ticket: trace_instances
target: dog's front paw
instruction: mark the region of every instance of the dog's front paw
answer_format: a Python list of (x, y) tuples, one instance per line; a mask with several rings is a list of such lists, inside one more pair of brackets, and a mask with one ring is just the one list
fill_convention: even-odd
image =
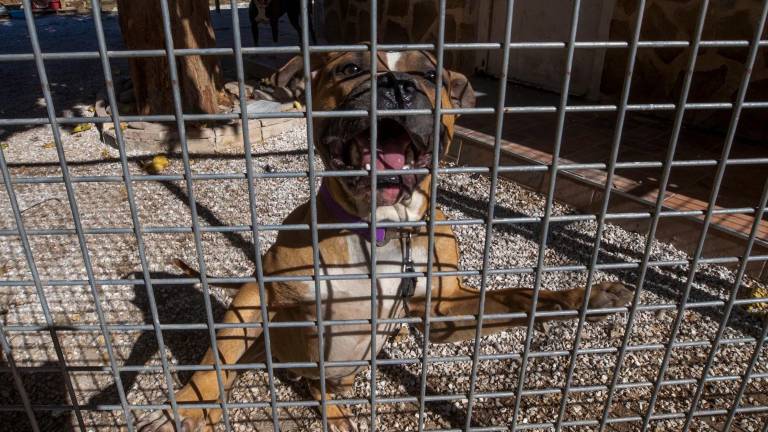
[(342, 418), (330, 419), (328, 420), (329, 430), (332, 432), (358, 432), (358, 428), (352, 419), (346, 417)]
[[(625, 306), (633, 299), (633, 291), (621, 283), (613, 282), (602, 282), (593, 286), (590, 297), (589, 305), (589, 309), (613, 308)], [(605, 318), (608, 315), (588, 315), (588, 321), (597, 321)]]
[(204, 423), (203, 420), (203, 414), (201, 410), (180, 410), (179, 415), (181, 426), (181, 431), (176, 430), (173, 414), (166, 410), (160, 411), (159, 410), (148, 413), (141, 417), (136, 425), (137, 432), (199, 432), (203, 430)]

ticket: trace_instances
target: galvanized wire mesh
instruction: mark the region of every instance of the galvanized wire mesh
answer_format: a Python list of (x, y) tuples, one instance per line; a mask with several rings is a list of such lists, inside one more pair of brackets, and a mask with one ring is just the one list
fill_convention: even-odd
[[(583, 426), (600, 429), (625, 422), (646, 431), (653, 420), (684, 419), (683, 431), (690, 428), (695, 417), (725, 416), (724, 430), (730, 430), (736, 414), (768, 413), (768, 406), (741, 407), (742, 397), (750, 380), (768, 378), (768, 374), (754, 372), (768, 334), (768, 323), (758, 338), (724, 338), (732, 308), (752, 302), (737, 295), (748, 264), (768, 260), (767, 256), (751, 255), (768, 202), (768, 182), (754, 208), (718, 209), (715, 205), (727, 166), (765, 165), (768, 157), (732, 159), (730, 154), (742, 110), (768, 108), (768, 101), (745, 101), (758, 50), (768, 47), (768, 40), (762, 40), (768, 7), (765, 0), (751, 40), (703, 40), (709, 0), (701, 0), (693, 38), (687, 41), (640, 41), (646, 1), (640, 0), (631, 41), (577, 41), (581, 0), (572, 0), (569, 40), (561, 42), (512, 42), (514, 0), (507, 1), (503, 43), (446, 43), (445, 38), (446, 0), (438, 0), (437, 42), (433, 44), (380, 44), (374, 36), (369, 44), (310, 45), (308, 0), (302, 0), (300, 47), (242, 47), (238, 13), (231, 14), (234, 43), (231, 48), (174, 49), (168, 0), (161, 0), (165, 50), (107, 50), (98, 0), (91, 0), (98, 46), (97, 52), (42, 52), (30, 0), (23, 0), (32, 53), (0, 55), (0, 62), (35, 62), (48, 115), (43, 118), (0, 118), (0, 126), (50, 125), (62, 176), (12, 176), (4, 155), (0, 150), (0, 170), (17, 228), (0, 230), (0, 235), (20, 239), (31, 276), (26, 280), (1, 280), (0, 287), (34, 286), (46, 321), (45, 325), (0, 325), (0, 342), (21, 401), (17, 405), (0, 407), (0, 411), (25, 411), (32, 430), (40, 431), (35, 415), (41, 410), (72, 410), (81, 431), (89, 430), (82, 411), (91, 408), (75, 403), (65, 406), (33, 406), (7, 340), (10, 333), (48, 332), (58, 361), (52, 369), (62, 375), (70, 401), (78, 401), (58, 335), (64, 329), (54, 323), (46, 299), (45, 286), (88, 285), (98, 318), (98, 325), (73, 325), (78, 330), (101, 332), (120, 403), (98, 407), (123, 413), (127, 430), (135, 431), (133, 410), (171, 408), (177, 429), (180, 423), (172, 376), (173, 370), (215, 370), (221, 396), (218, 401), (185, 405), (189, 407), (222, 408), (225, 431), (233, 430), (228, 413), (233, 408), (270, 407), (274, 429), (279, 430), (279, 408), (319, 405), (324, 431), (328, 430), (327, 404), (368, 404), (371, 408), (369, 429), (377, 429), (376, 405), (404, 402), (418, 403), (418, 430), (424, 430), (427, 404), (433, 401), (467, 401), (463, 430), (562, 429)], [(321, 294), (325, 281), (340, 277), (321, 274), (317, 231), (341, 227), (317, 221), (317, 191), (310, 187), (310, 224), (284, 225), (261, 224), (253, 185), (263, 178), (306, 178), (310, 186), (323, 177), (370, 175), (372, 185), (382, 173), (373, 163), (370, 171), (317, 171), (315, 162), (313, 117), (371, 117), (371, 154), (376, 154), (378, 119), (389, 116), (434, 114), (436, 137), (443, 115), (492, 115), (496, 118), (493, 159), (491, 167), (440, 167), (439, 153), (434, 151), (431, 169), (408, 171), (432, 174), (430, 216), (426, 221), (404, 223), (380, 222), (344, 224), (344, 228), (367, 228), (375, 241), (377, 227), (427, 227), (430, 250), (435, 246), (435, 227), (443, 225), (484, 225), (483, 268), (435, 271), (430, 253), (426, 273), (381, 273), (372, 265), (370, 274), (346, 275), (347, 279), (371, 280), (371, 319), (334, 321), (323, 319)], [(563, 49), (566, 64), (557, 106), (506, 106), (503, 95), (495, 108), (452, 108), (441, 106), (442, 74), (437, 74), (437, 103), (434, 110), (383, 110), (377, 108), (377, 63), (371, 61), (371, 108), (367, 111), (314, 111), (312, 101), (310, 54), (335, 51), (383, 51), (426, 50), (434, 52), (440, 71), (448, 50), (498, 50), (503, 58), (498, 94), (506, 94), (508, 64), (516, 49)], [(175, 58), (192, 55), (233, 56), (241, 95), (245, 93), (244, 57), (277, 53), (302, 54), (306, 84), (306, 108), (304, 112), (249, 113), (245, 97), (240, 100), (240, 114), (184, 114)], [(578, 311), (496, 314), (483, 314), (489, 276), (523, 272), (534, 275), (534, 302), (547, 272), (586, 272), (588, 294), (597, 272), (613, 269), (638, 269), (639, 277), (631, 306), (590, 311), (586, 301)], [(371, 324), (374, 337), (378, 324), (423, 324), (425, 335), (420, 358), (342, 361), (276, 362), (271, 356), (270, 328), (317, 326), (319, 351), (325, 353), (323, 331), (328, 326)], [(161, 352), (165, 352), (163, 330), (207, 330), (211, 345), (216, 346), (216, 330), (231, 327), (263, 328), (266, 350), (266, 363), (223, 366), (217, 356), (212, 366), (173, 365), (161, 354), (161, 366), (122, 367), (113, 352), (112, 333), (131, 330), (153, 331)], [(216, 283), (256, 282), (264, 299), (266, 282), (306, 281), (315, 284), (317, 321), (256, 323), (231, 325), (215, 322), (209, 286)], [(376, 280), (414, 275), (427, 277), (427, 307), (430, 311), (432, 276), (480, 276), (480, 306), (478, 316), (461, 316), (389, 319), (378, 319)], [(168, 61), (173, 88), (174, 115), (120, 115), (110, 59), (164, 56)], [(100, 59), (112, 115), (105, 117), (57, 117), (45, 60)], [(526, 318), (525, 341), (522, 353), (480, 354), (481, 337), (475, 338), (471, 356), (428, 357), (430, 324), (436, 322), (474, 320), (478, 336), (486, 319)], [(308, 172), (255, 173), (253, 169), (248, 120), (282, 117), (306, 118)], [(568, 105), (573, 59), (579, 49), (626, 49), (627, 67), (619, 104)], [(129, 168), (124, 136), (119, 124), (130, 121), (175, 122), (181, 144), (184, 174), (135, 175)], [(240, 120), (243, 131), (245, 173), (192, 173), (186, 135), (188, 121)], [(654, 267), (672, 267), (682, 265), (689, 269), (667, 344), (630, 344), (631, 329), (638, 312), (670, 309), (669, 305), (641, 304), (640, 299), (647, 270)], [(689, 48), (684, 84), (677, 103), (630, 104), (629, 96), (638, 49), (656, 47)], [(61, 126), (86, 122), (115, 124), (122, 176), (71, 176), (62, 144)], [(550, 165), (501, 166), (500, 159), (505, 114), (557, 113), (553, 158)], [(699, 50), (705, 47), (749, 47), (739, 91), (734, 102), (696, 103), (688, 100)], [(568, 112), (616, 112), (616, 123), (608, 163), (564, 164), (559, 157)], [(626, 114), (641, 111), (673, 111), (675, 120), (664, 160), (640, 162), (617, 161)], [(259, 232), (307, 229), (311, 234), (315, 277), (264, 276), (260, 255)], [(237, 226), (201, 226), (197, 213), (194, 181), (238, 180), (247, 179), (251, 223)], [(478, 219), (437, 221), (435, 217), (440, 176), (458, 173), (488, 173), (491, 179), (486, 217)], [(675, 152), (686, 111), (701, 110), (729, 110), (732, 116), (719, 160), (676, 161)], [(134, 182), (184, 181), (193, 226), (159, 227), (142, 225), (137, 209)], [(201, 235), (218, 232), (244, 232), (252, 234), (256, 271), (254, 277), (208, 278)], [(144, 234), (192, 232), (201, 278), (152, 278), (143, 238)], [(124, 184), (132, 222), (132, 228), (83, 227), (74, 184), (91, 182)], [(19, 184), (63, 183), (75, 227), (27, 229), (13, 188)], [(543, 216), (496, 218), (496, 194), (500, 174), (516, 172), (549, 172)], [(94, 275), (86, 236), (96, 234), (130, 234), (136, 238), (142, 279), (103, 280)], [(76, 235), (88, 279), (82, 280), (44, 280), (39, 275), (29, 239), (33, 235)], [(599, 214), (553, 215), (558, 172), (601, 168), (608, 172)], [(611, 186), (616, 169), (662, 168), (655, 208), (646, 212), (609, 213)], [(588, 265), (545, 266), (549, 227), (555, 222), (596, 221), (598, 229)], [(540, 224), (537, 261), (533, 267), (492, 269), (489, 258), (495, 226), (503, 224)], [(665, 211), (663, 204), (673, 167), (717, 167), (706, 211)], [(160, 323), (153, 285), (201, 282), (205, 301), (205, 324)], [(642, 259), (636, 262), (599, 263), (602, 232), (608, 222), (633, 218), (651, 221)], [(651, 253), (660, 219), (682, 216), (703, 216), (703, 224), (695, 252), (686, 260), (654, 261)], [(99, 286), (118, 285), (145, 285), (151, 313), (151, 325), (108, 324), (101, 306)], [(754, 220), (742, 254), (736, 256), (702, 257), (713, 215), (753, 213)], [(727, 301), (692, 302), (688, 297), (699, 267), (704, 264), (736, 264), (735, 281)], [(569, 352), (533, 353), (531, 345), (537, 316), (578, 318), (576, 336)], [(278, 401), (274, 370), (301, 367), (320, 368), (321, 401)], [(340, 366), (370, 366), (370, 398), (325, 400), (325, 369)], [(582, 329), (590, 315), (625, 311), (629, 316), (621, 347), (581, 348)], [(225, 370), (248, 368), (266, 370), (271, 399), (244, 403), (228, 403), (223, 378)], [(169, 403), (160, 405), (130, 405), (120, 374), (139, 370), (163, 372)], [(470, 385), (467, 394), (427, 395), (428, 371), (433, 362), (471, 361)], [(377, 366), (421, 364), (419, 394), (381, 398), (376, 392)], [(564, 387), (548, 389), (525, 389), (526, 367), (531, 358), (570, 356)], [(713, 340), (676, 341), (685, 311), (704, 307), (724, 307), (719, 327)], [(515, 359), (521, 363), (517, 385), (502, 392), (477, 391), (478, 370), (483, 360)], [(616, 353), (614, 374), (606, 385), (576, 386), (572, 383), (579, 354)], [(621, 382), (620, 375), (627, 353), (650, 349), (665, 352), (655, 382)], [(672, 381), (665, 377), (673, 349), (684, 347), (710, 347), (701, 375)], [(754, 353), (747, 369), (737, 376), (710, 376), (720, 346), (739, 343), (754, 343)], [(521, 423), (520, 407), (523, 396), (562, 394), (555, 422), (535, 424)], [(507, 425), (473, 427), (473, 408), (477, 399), (514, 398), (514, 410)], [(571, 393), (607, 391), (601, 418), (566, 420), (565, 412)], [(611, 405), (616, 392), (631, 388), (651, 388), (648, 404), (643, 416), (612, 416)], [(655, 414), (655, 405), (663, 385), (688, 384), (695, 388), (686, 412)], [(740, 383), (729, 409), (699, 409), (706, 383), (726, 380)], [(370, 29), (376, 35), (379, 21), (376, 0), (370, 0)], [(372, 188), (371, 213), (376, 214), (376, 187)], [(370, 246), (371, 262), (376, 262), (376, 246)], [(262, 317), (268, 317), (266, 304), (261, 304)], [(386, 170), (383, 174), (402, 174), (401, 170)]]

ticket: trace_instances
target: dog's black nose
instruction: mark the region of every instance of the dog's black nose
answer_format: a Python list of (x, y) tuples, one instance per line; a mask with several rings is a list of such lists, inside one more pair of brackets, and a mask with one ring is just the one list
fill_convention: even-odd
[(407, 108), (411, 103), (416, 89), (415, 82), (406, 74), (391, 71), (378, 75), (377, 84), (380, 96), (386, 99), (400, 107)]

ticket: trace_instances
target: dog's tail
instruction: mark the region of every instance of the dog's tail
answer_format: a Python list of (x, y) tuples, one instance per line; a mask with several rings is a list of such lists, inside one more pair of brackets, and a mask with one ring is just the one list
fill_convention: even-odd
[[(172, 263), (183, 271), (184, 274), (190, 277), (200, 279), (202, 275), (198, 270), (196, 270), (186, 263), (180, 259), (177, 258), (172, 260)], [(234, 282), (230, 283), (225, 282), (223, 283), (209, 284), (210, 286), (214, 286), (220, 288), (225, 289), (230, 296), (236, 295), (243, 283), (238, 283)], [(210, 278), (212, 277), (206, 274), (206, 278)]]

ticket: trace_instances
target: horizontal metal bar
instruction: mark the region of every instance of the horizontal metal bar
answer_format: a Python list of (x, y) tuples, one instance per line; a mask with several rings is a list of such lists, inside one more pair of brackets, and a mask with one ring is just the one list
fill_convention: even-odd
[[(173, 55), (179, 57), (200, 55), (201, 56), (235, 56), (234, 48), (202, 48), (190, 49), (173, 49)], [(99, 51), (63, 51), (42, 53), (43, 60), (100, 59)], [(107, 58), (167, 57), (167, 50), (153, 49), (155, 50), (112, 50), (106, 52)], [(276, 46), (272, 47), (242, 47), (241, 51), (243, 55), (284, 54), (300, 54), (300, 48), (296, 46)], [(310, 53), (323, 53), (341, 51), (369, 52), (369, 46), (364, 44), (348, 44), (346, 45), (322, 45), (309, 47)], [(502, 43), (476, 42), (474, 43), (445, 43), (445, 50), (502, 50)], [(578, 49), (614, 49), (627, 48), (629, 43), (621, 41), (578, 41), (573, 45)], [(512, 42), (509, 49), (567, 49), (567, 42), (532, 42)], [(426, 43), (422, 44), (380, 44), (378, 51), (436, 50), (434, 44)], [(685, 48), (691, 45), (689, 41), (661, 40), (659, 41), (640, 41), (638, 48)], [(701, 47), (749, 47), (750, 40), (710, 40), (701, 42)], [(0, 54), (0, 62), (34, 61), (34, 55), (30, 53)], [(760, 40), (760, 46), (768, 46), (768, 40)]]
[[(61, 176), (18, 176), (12, 178), (13, 184), (49, 184), (64, 183)], [(201, 173), (191, 175), (192, 181), (231, 180), (245, 180), (245, 173)], [(541, 164), (499, 166), (499, 172), (547, 172), (552, 170), (551, 165)], [(119, 183), (123, 183), (124, 179), (120, 176), (111, 176), (94, 175), (72, 177), (72, 182), (79, 183)], [(307, 173), (303, 171), (271, 171), (253, 174), (255, 178), (307, 178)], [(317, 173), (317, 177), (362, 177), (370, 175), (367, 170), (329, 170)], [(438, 174), (444, 174), (488, 173), (490, 168), (480, 166), (438, 168)], [(166, 174), (162, 175), (138, 175), (132, 176), (132, 181), (181, 181), (186, 180), (186, 176), (179, 174)], [(556, 171), (571, 171), (605, 169), (606, 165), (602, 163), (573, 163), (561, 165)], [(657, 168), (661, 167), (661, 162), (651, 161), (635, 161), (631, 162), (616, 163), (616, 167), (622, 169), (632, 169)], [(680, 160), (672, 162), (673, 167), (705, 167), (716, 166), (719, 162), (715, 160)], [(744, 165), (768, 165), (768, 157), (761, 158), (738, 158), (725, 160), (724, 164), (737, 166)], [(401, 174), (426, 174), (429, 170), (419, 169), (381, 170), (382, 174), (392, 175)], [(8, 163), (9, 167), (34, 167), (39, 163)], [(109, 159), (102, 162), (111, 162)]]
[[(618, 263), (603, 263), (596, 265), (598, 270), (622, 270), (638, 268), (640, 261)], [(321, 275), (317, 278), (322, 281), (329, 280), (369, 280), (371, 275), (363, 273), (340, 275)], [(247, 283), (256, 282), (254, 277), (212, 277), (207, 280), (212, 284), (239, 283)], [(152, 284), (163, 285), (200, 283), (200, 279), (192, 278), (166, 278), (164, 279), (150, 279)], [(269, 276), (264, 278), (264, 282), (304, 282), (314, 280), (312, 276)], [(525, 274), (535, 272), (535, 267), (516, 267), (489, 270), (490, 274), (498, 275), (509, 274)], [(127, 279), (98, 279), (94, 281), (99, 285), (142, 285), (145, 280)], [(88, 280), (76, 279), (67, 280), (57, 279), (42, 280), (44, 286), (69, 286), (86, 284)], [(573, 272), (586, 271), (586, 265), (569, 265), (563, 266), (544, 267), (541, 272)], [(699, 259), (700, 264), (726, 264), (739, 262), (742, 257), (714, 257)], [(378, 273), (377, 279), (421, 277), (425, 274), (420, 272), (397, 272), (393, 273)], [(649, 261), (649, 267), (671, 267), (688, 265), (690, 260), (675, 260)], [(459, 271), (434, 271), (433, 276), (474, 276), (479, 275), (479, 270), (463, 270)], [(32, 286), (33, 282), (25, 280), (0, 280), (0, 286)], [(759, 262), (768, 261), (768, 255), (757, 255), (746, 258), (750, 262)]]
[[(73, 332), (80, 331), (86, 332), (97, 331), (100, 327), (92, 324), (64, 324), (55, 326), (41, 325), (5, 325), (6, 332), (15, 332), (26, 333), (52, 330)], [(321, 323), (311, 320), (273, 322), (269, 327), (282, 328), (302, 328), (322, 326), (369, 325), (373, 322), (369, 319), (353, 319), (349, 320), (325, 320)], [(179, 331), (184, 330), (190, 331), (208, 329), (207, 324), (197, 323), (168, 323), (157, 325), (159, 329)], [(106, 328), (111, 331), (139, 331), (152, 330), (155, 326), (147, 324), (107, 324)], [(641, 312), (647, 312), (670, 311), (680, 309), (676, 303), (662, 303), (660, 304), (639, 304), (637, 310)], [(535, 317), (564, 318), (569, 318), (577, 316), (578, 310), (563, 309), (554, 311), (541, 311), (535, 312)], [(450, 315), (431, 317), (430, 322), (447, 322), (474, 321), (478, 318), (474, 315)], [(727, 303), (723, 300), (686, 303), (685, 309), (712, 308), (719, 308)], [(406, 317), (404, 318), (378, 319), (379, 324), (421, 324), (423, 319), (416, 317)], [(527, 318), (528, 314), (524, 312), (512, 313), (490, 313), (485, 315), (488, 319), (505, 320)], [(257, 322), (250, 323), (213, 323), (216, 329), (234, 328), (238, 329), (253, 328), (262, 328), (261, 324)], [(612, 308), (587, 309), (587, 315), (602, 315), (610, 313), (623, 313), (628, 311), (628, 307), (616, 307)], [(768, 298), (742, 298), (734, 301), (734, 305), (749, 305), (761, 303), (768, 303)], [(732, 339), (747, 342), (754, 341), (754, 337), (753, 338)], [(210, 278), (211, 284), (216, 284), (213, 278)], [(153, 285), (160, 283), (152, 281)]]
[[(218, 114), (185, 114), (181, 116), (185, 122), (218, 121), (230, 121), (242, 118), (241, 113), (220, 113)], [(556, 113), (558, 107), (547, 105), (545, 106), (515, 106), (505, 107), (504, 112), (510, 114)], [(313, 118), (339, 118), (366, 117), (370, 115), (366, 110), (340, 111), (321, 111), (313, 112)], [(121, 123), (134, 122), (176, 122), (175, 116), (170, 115), (127, 115), (121, 117)], [(672, 111), (677, 109), (677, 105), (673, 103), (648, 103), (644, 104), (627, 104), (627, 111)], [(298, 118), (305, 118), (305, 112), (248, 112), (247, 119)], [(109, 117), (62, 117), (56, 118), (57, 124), (68, 125), (83, 123), (112, 123), (113, 119)], [(24, 126), (45, 125), (51, 122), (46, 118), (13, 118), (11, 119), (0, 119), (0, 126)], [(496, 113), (494, 108), (447, 108), (441, 110), (442, 115), (484, 115)], [(619, 110), (616, 105), (573, 105), (564, 107), (566, 112), (611, 112)], [(733, 108), (734, 104), (729, 102), (713, 102), (709, 103), (686, 103), (683, 107), (687, 110), (728, 110)], [(379, 117), (427, 115), (435, 113), (430, 109), (413, 109), (409, 110), (379, 110)], [(753, 101), (743, 103), (743, 109), (768, 109), (768, 101)]]
[[(267, 224), (254, 227), (243, 225), (200, 226), (201, 232), (228, 233), (248, 232), (254, 229), (261, 232), (280, 231), (307, 231), (311, 228), (306, 224)], [(143, 226), (141, 232), (146, 233), (161, 234), (184, 233), (191, 232), (193, 228), (186, 226)], [(82, 230), (84, 234), (97, 235), (134, 234), (133, 228), (125, 227), (105, 227), (101, 228), (87, 228)], [(531, 216), (530, 217), (498, 218), (489, 222), (495, 225), (510, 225), (537, 224), (541, 222), (541, 217)], [(34, 236), (76, 235), (74, 228), (50, 228), (48, 229), (28, 229), (26, 234)], [(624, 212), (606, 214), (606, 220), (640, 220), (653, 217), (650, 212)], [(328, 223), (318, 224), (318, 230), (360, 229), (369, 228), (369, 224), (364, 222), (357, 223)], [(557, 223), (564, 223), (584, 221), (595, 221), (598, 215), (590, 214), (552, 216), (551, 221)], [(437, 226), (478, 225), (484, 225), (486, 221), (479, 219), (456, 219), (435, 222)], [(426, 226), (426, 222), (413, 221), (415, 222), (380, 222), (379, 226), (385, 228), (413, 228)], [(661, 212), (660, 217), (666, 218), (679, 217), (701, 216), (706, 212), (702, 210), (674, 211)], [(755, 214), (755, 208), (731, 208), (714, 210), (713, 215)], [(14, 229), (0, 229), (0, 237), (7, 236), (18, 236), (18, 231)]]
[[(12, 178), (12, 184), (59, 184), (64, 182), (61, 176), (18, 176)], [(192, 175), (191, 180), (196, 181), (233, 180), (245, 180), (245, 175), (241, 173), (202, 173)], [(91, 176), (75, 176), (70, 180), (74, 183), (124, 183), (121, 176), (111, 176), (93, 175)], [(550, 165), (525, 165), (503, 166), (499, 167), (499, 172), (546, 172), (551, 171)], [(132, 177), (132, 181), (186, 181), (186, 176), (179, 174), (165, 174), (163, 175), (137, 175)], [(254, 178), (306, 178), (306, 172), (290, 171), (254, 173)], [(439, 173), (454, 174), (477, 173), (485, 173), (489, 172), (489, 167), (451, 167), (439, 169)], [(368, 175), (364, 171), (356, 170), (338, 171), (317, 172), (317, 177), (360, 177)], [(749, 165), (768, 165), (768, 158), (742, 158), (727, 160), (725, 164), (734, 166)], [(617, 168), (625, 169), (660, 168), (660, 162), (640, 161), (634, 162), (617, 163)], [(687, 160), (678, 162), (672, 165), (683, 167), (707, 167), (716, 165), (716, 161), (706, 160)], [(605, 164), (569, 164), (564, 168), (557, 171), (569, 171), (603, 169)], [(407, 170), (381, 170), (386, 174), (423, 173), (424, 169), (409, 169)], [(8, 165), (12, 167), (34, 167), (36, 163), (17, 163)]]
[[(113, 411), (122, 409), (121, 405), (109, 404), (32, 404), (32, 410), (37, 411), (68, 411), (76, 408), (89, 411)], [(266, 408), (270, 407), (270, 401), (257, 402), (235, 402), (215, 403), (206, 402), (186, 403), (178, 403), (179, 407), (186, 409), (216, 409), (224, 407), (228, 409), (243, 409)], [(419, 402), (416, 396), (377, 397), (377, 405), (387, 405)], [(426, 402), (466, 401), (468, 394), (451, 394), (447, 395), (425, 395)], [(294, 401), (278, 401), (276, 405), (281, 408), (301, 407), (310, 408), (319, 406), (319, 402), (314, 400), (296, 400)], [(370, 405), (370, 400), (361, 398), (346, 398), (344, 399), (329, 399), (325, 402), (330, 405)], [(129, 404), (130, 409), (140, 411), (166, 410), (171, 408), (169, 404)], [(474, 397), (485, 399), (511, 398), (510, 392), (477, 392)], [(754, 414), (768, 412), (768, 406), (751, 406), (738, 408), (736, 413), (745, 414)], [(694, 412), (693, 417), (705, 417), (725, 415), (728, 411), (724, 409), (713, 409), (709, 410), (701, 410)], [(672, 420), (686, 417), (686, 412), (681, 413), (672, 413), (654, 414), (650, 420)], [(637, 416), (608, 418), (607, 423), (612, 424), (641, 421), (643, 417)], [(577, 420), (573, 421), (563, 421), (563, 426), (592, 426), (600, 423), (596, 420)], [(517, 428), (527, 430), (553, 427), (551, 423), (530, 424), (520, 424)], [(7, 412), (24, 411), (23, 406), (14, 404), (0, 406), (0, 412)], [(488, 430), (485, 428), (471, 428), (472, 431), (481, 430)]]
[[(654, 414), (648, 418), (652, 421), (669, 420), (684, 419), (687, 415), (686, 411), (681, 413), (674, 413)], [(621, 417), (608, 417), (605, 424), (614, 424), (636, 422), (640, 422), (644, 419), (640, 416), (625, 416)], [(595, 426), (601, 423), (597, 420), (588, 420), (574, 420), (561, 422), (563, 427), (574, 427)], [(711, 410), (701, 410), (693, 412), (692, 416), (697, 417), (711, 417), (724, 415), (723, 412), (728, 413), (725, 409), (716, 409)], [(518, 430), (547, 429), (554, 427), (554, 423), (529, 423), (518, 425)], [(740, 413), (760, 413), (768, 411), (768, 406), (761, 406), (759, 407), (747, 407), (737, 410)]]

